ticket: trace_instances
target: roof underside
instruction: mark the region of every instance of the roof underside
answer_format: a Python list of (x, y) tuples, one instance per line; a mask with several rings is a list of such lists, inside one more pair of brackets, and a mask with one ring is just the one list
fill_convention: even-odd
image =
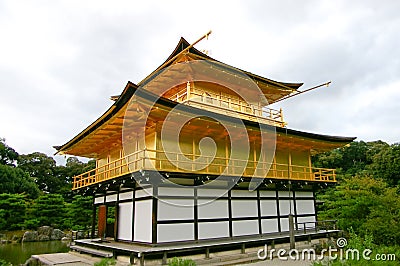
[[(178, 104), (178, 103), (156, 95), (145, 90), (137, 90), (138, 86), (132, 83), (128, 83), (119, 99), (98, 119), (74, 138), (65, 144), (56, 148), (59, 153), (67, 154), (91, 158), (98, 158), (111, 148), (115, 149), (122, 148), (122, 134), (125, 116), (138, 115), (140, 114), (126, 113), (129, 101), (135, 93), (137, 109), (149, 109), (148, 122), (157, 121), (162, 122), (168, 112)], [(330, 150), (344, 145), (354, 140), (354, 138), (330, 136), (316, 134), (276, 127), (277, 142), (277, 146), (282, 148), (288, 145), (288, 148), (305, 149), (309, 149), (315, 152), (321, 152)], [(207, 118), (208, 111), (199, 109), (189, 106), (183, 106), (183, 111), (189, 113), (196, 113), (203, 112)], [(258, 123), (245, 120), (242, 120), (247, 127), (259, 128)], [(192, 128), (193, 132), (200, 132), (205, 128), (194, 124)], [(229, 121), (231, 117), (218, 114), (219, 119)], [(157, 103), (153, 106), (147, 104), (153, 100)]]

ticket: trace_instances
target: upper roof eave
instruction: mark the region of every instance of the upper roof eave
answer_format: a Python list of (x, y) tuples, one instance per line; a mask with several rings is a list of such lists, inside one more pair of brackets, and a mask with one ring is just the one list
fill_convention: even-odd
[(125, 105), (138, 87), (139, 86), (129, 81), (128, 81), (123, 91), (105, 113), (102, 115), (68, 142), (62, 145), (58, 146), (52, 146), (57, 150), (56, 154), (61, 153), (75, 144), (95, 130), (101, 126), (104, 122), (108, 120)]
[[(229, 66), (229, 67), (240, 71), (251, 77), (253, 79), (257, 81), (263, 82), (277, 86), (290, 91), (290, 93), (295, 91), (304, 84), (303, 83), (299, 83), (281, 82), (266, 78), (238, 68), (229, 65), (215, 59), (203, 53), (194, 47), (191, 47), (188, 52), (195, 55), (199, 56), (205, 59), (213, 61)], [(168, 58), (155, 70), (143, 80), (138, 84), (141, 85), (145, 81), (149, 79), (155, 73), (165, 67), (169, 66), (172, 62), (166, 65), (165, 64), (181, 52), (186, 48), (190, 46), (189, 42), (185, 40), (182, 36), (174, 50)]]

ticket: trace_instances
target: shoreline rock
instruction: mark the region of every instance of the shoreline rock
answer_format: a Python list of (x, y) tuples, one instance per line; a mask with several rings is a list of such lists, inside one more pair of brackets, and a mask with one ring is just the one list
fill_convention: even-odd
[(56, 240), (60, 240), (66, 236), (64, 232), (59, 229), (53, 229), (52, 227), (48, 226), (41, 226), (43, 227), (39, 227), (37, 231), (26, 231), (24, 234), (22, 238), (22, 242), (28, 242), (45, 241)]

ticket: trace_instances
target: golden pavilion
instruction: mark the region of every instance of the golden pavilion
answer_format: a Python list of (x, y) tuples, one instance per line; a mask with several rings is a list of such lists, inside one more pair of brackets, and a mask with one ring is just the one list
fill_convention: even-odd
[[(336, 183), (335, 170), (312, 167), (311, 155), (338, 148), (351, 142), (354, 138), (322, 135), (287, 128), (282, 109), (272, 109), (271, 105), (298, 92), (303, 83), (278, 82), (225, 64), (214, 59), (190, 45), (185, 39), (181, 38), (175, 49), (163, 64), (137, 85), (129, 81), (120, 95), (111, 97), (113, 103), (109, 109), (89, 126), (62, 146), (55, 147), (59, 153), (96, 159), (96, 168), (73, 178), (73, 190), (80, 194), (93, 196), (93, 239), (95, 235), (94, 228), (99, 225), (99, 237), (107, 237), (118, 243), (138, 244), (153, 247), (176, 245), (192, 245), (199, 248), (218, 243), (222, 246), (260, 241), (269, 236), (286, 236), (289, 229), (289, 214), (294, 215), (295, 229), (304, 234), (308, 227), (316, 228), (317, 220), (315, 192), (322, 186)], [(102, 211), (112, 208), (115, 223), (105, 226), (99, 224)], [(255, 182), (255, 186), (250, 190), (250, 183)], [(250, 90), (250, 86), (257, 86), (256, 90)]]

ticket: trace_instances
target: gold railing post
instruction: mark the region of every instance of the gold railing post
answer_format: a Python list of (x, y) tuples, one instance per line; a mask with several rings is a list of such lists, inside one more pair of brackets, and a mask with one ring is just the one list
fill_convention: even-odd
[[(165, 170), (179, 171), (180, 153), (175, 153), (176, 162), (175, 167), (169, 168), (167, 164), (163, 169), (162, 166), (163, 159), (157, 156), (161, 152), (156, 150), (151, 150), (150, 154), (155, 154), (155, 158), (146, 156), (147, 149), (143, 149), (135, 152), (82, 174), (73, 177), (72, 182), (72, 188), (77, 189), (117, 177), (123, 174), (136, 171), (140, 169), (146, 169), (146, 159), (152, 160), (156, 160), (154, 167), (158, 167)], [(287, 164), (278, 164), (275, 157), (272, 163), (271, 161), (271, 166), (267, 172), (265, 168), (267, 163), (262, 161), (262, 167), (266, 176), (277, 179), (300, 180), (307, 180), (325, 182), (336, 182), (336, 174), (334, 169), (316, 168), (305, 166), (292, 165), (291, 153), (289, 151)], [(225, 157), (220, 157), (212, 158), (207, 156), (205, 169), (201, 170), (202, 173), (222, 173), (225, 165), (226, 170), (226, 174), (235, 175), (237, 167), (245, 163), (245, 175), (251, 173), (258, 176), (257, 167), (257, 153), (253, 149), (253, 159), (246, 162), (238, 159), (234, 159), (230, 162), (227, 138), (226, 136), (225, 150), (226, 148)], [(194, 152), (186, 155), (192, 156), (192, 171), (195, 171), (196, 164), (202, 164), (199, 162), (195, 162), (197, 156)], [(268, 171), (271, 171), (270, 176)], [(213, 163), (212, 166), (208, 164)], [(212, 160), (215, 159), (216, 163)]]
[(179, 168), (179, 156), (177, 152), (176, 154), (176, 170), (180, 169)]

